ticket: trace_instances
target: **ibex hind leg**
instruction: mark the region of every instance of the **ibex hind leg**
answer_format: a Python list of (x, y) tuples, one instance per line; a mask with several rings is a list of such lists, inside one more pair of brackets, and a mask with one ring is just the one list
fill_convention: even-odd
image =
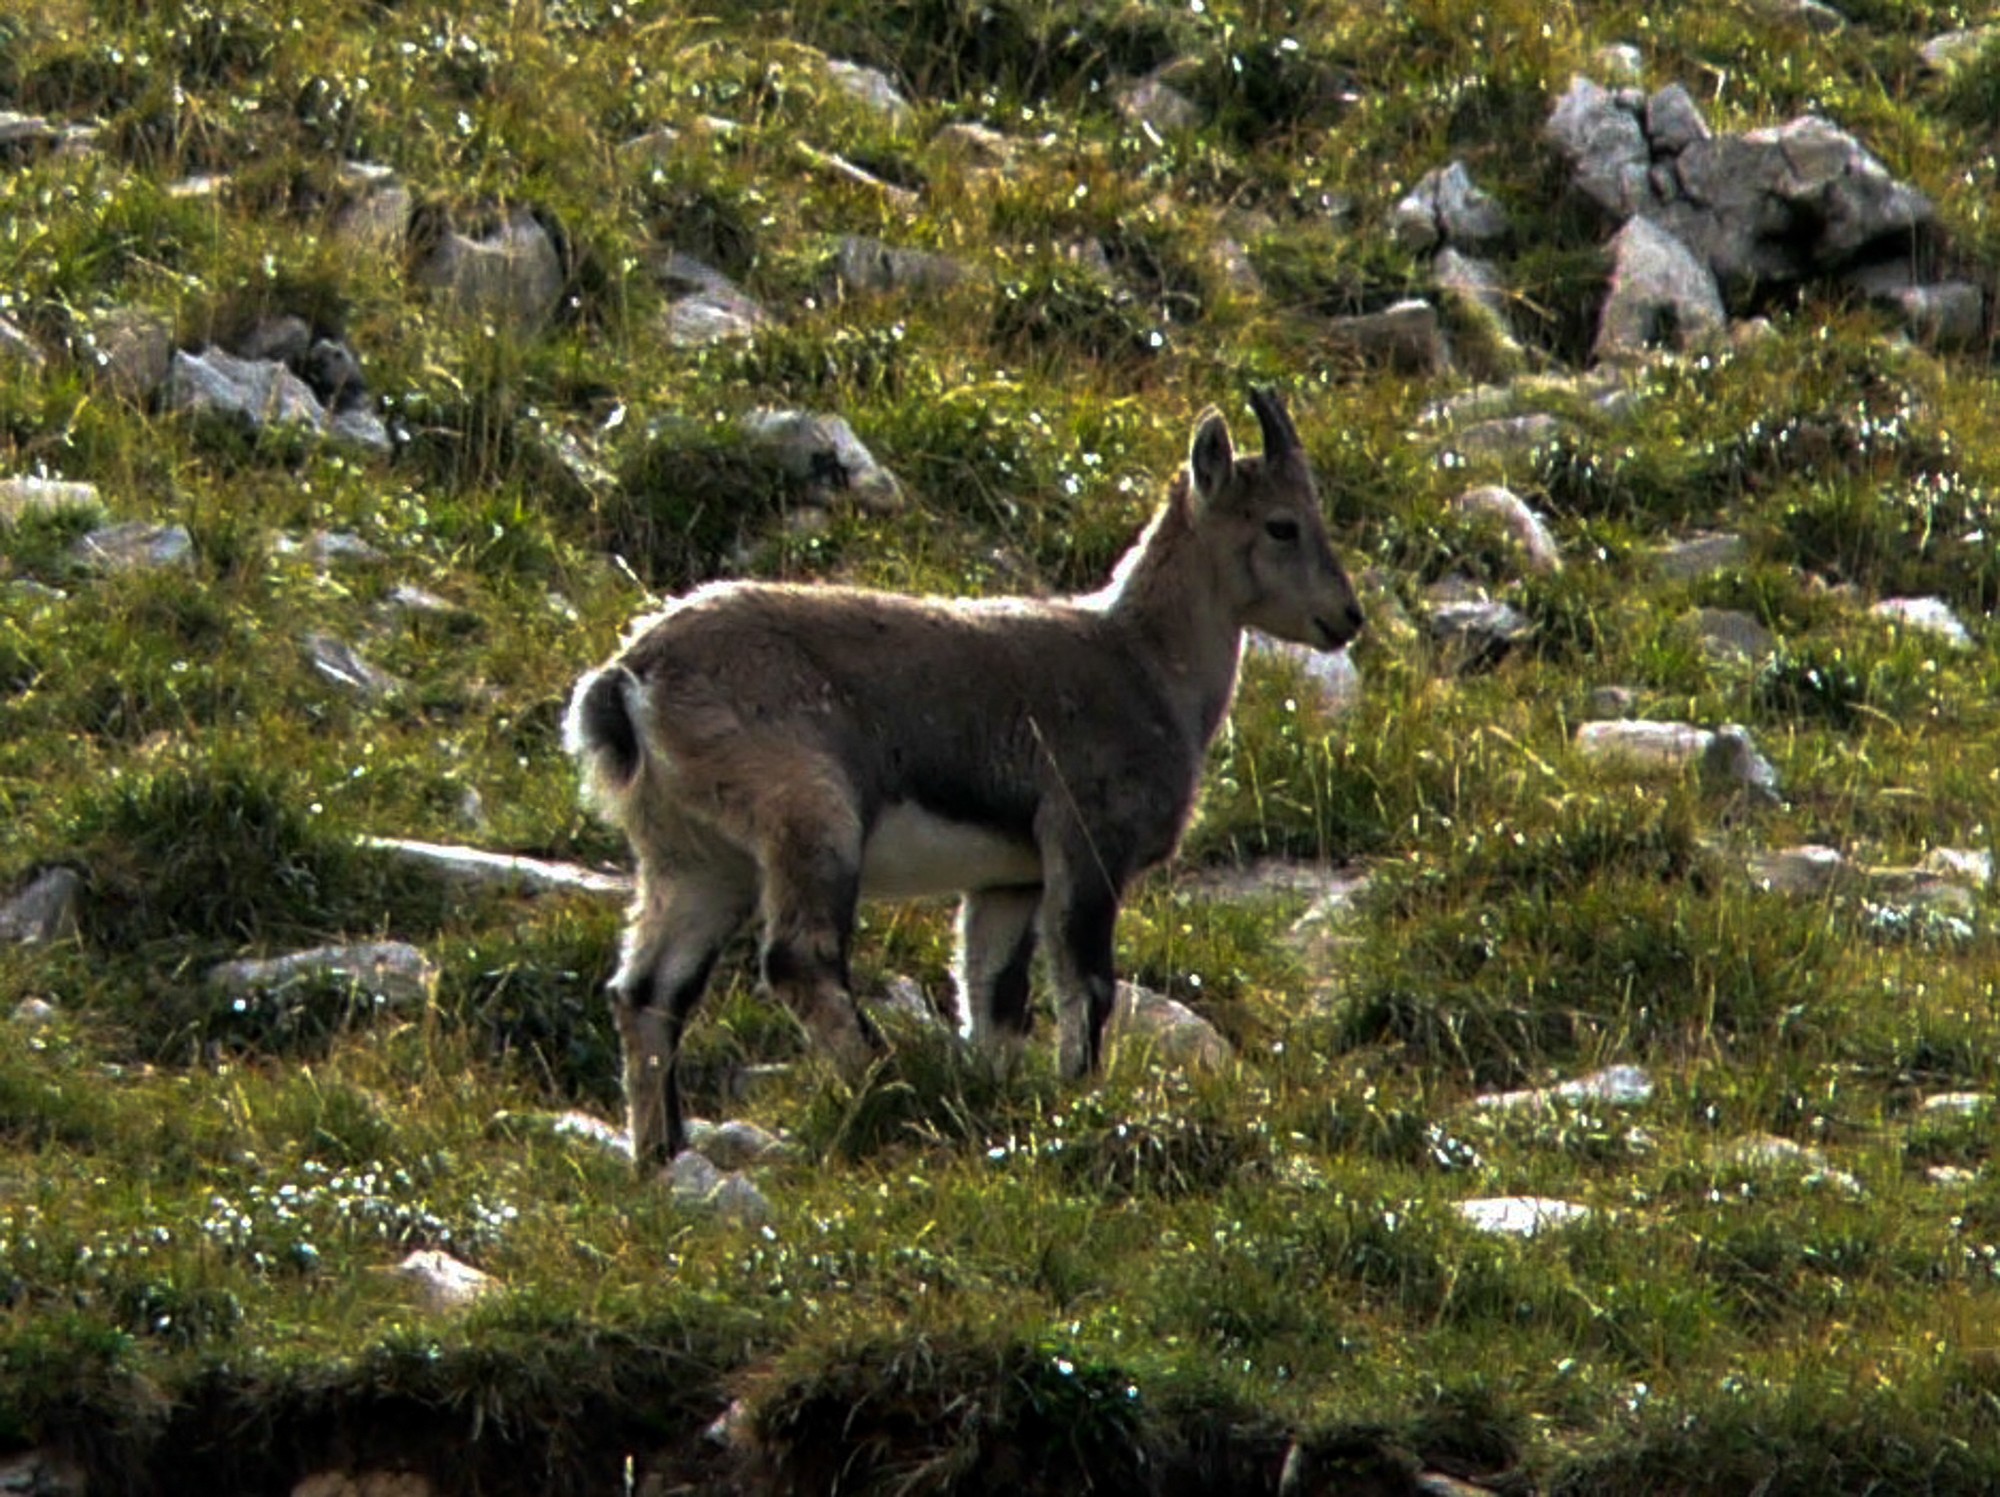
[(1037, 937), (1036, 920), (1043, 893), (1038, 885), (972, 891), (963, 897), (959, 917), (957, 967), (962, 1031), (1005, 1075), (1016, 1067), (1032, 1026), (1031, 973)]
[(857, 1076), (886, 1049), (879, 1032), (859, 1010), (852, 996), (848, 959), (859, 891), (860, 836), (818, 820), (792, 822), (767, 839), (761, 863), (764, 915), (763, 975), (774, 997), (788, 1006), (847, 1075)]
[(754, 887), (746, 880), (683, 876), (671, 878), (642, 877), (642, 888), (626, 938), (624, 959), (611, 984), (611, 1003), (620, 1041), (628, 1130), (636, 1165), (643, 1171), (673, 1158), (686, 1146), (686, 1132), (677, 1077), (677, 1056), (686, 1023), (700, 1001), (722, 948), (748, 917), (754, 905)]

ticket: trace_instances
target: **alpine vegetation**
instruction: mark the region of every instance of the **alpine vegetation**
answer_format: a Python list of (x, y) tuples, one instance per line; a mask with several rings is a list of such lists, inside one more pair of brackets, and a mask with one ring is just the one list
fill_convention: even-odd
[(1113, 931), (1121, 900), (1135, 875), (1169, 855), (1187, 823), (1208, 745), (1231, 703), (1245, 627), (1329, 651), (1348, 645), (1364, 625), (1353, 587), (1327, 538), (1311, 466), (1282, 401), (1261, 389), (1249, 395), (1262, 429), (1262, 455), (1238, 456), (1221, 412), (1204, 411), (1166, 500), (1103, 590), (1075, 598), (935, 599), (841, 587), (730, 581), (703, 586), (637, 623), (617, 657), (579, 680), (568, 713), (565, 742), (582, 767), (587, 798), (631, 839), (639, 885), (612, 990), (634, 1155), (642, 1167), (677, 1155), (686, 1139), (674, 1068), (681, 1035), (726, 941), (755, 911), (762, 918), (762, 977), (842, 1064), (863, 1066), (882, 1043), (851, 997), (848, 958), (858, 899), (962, 894), (957, 957), (963, 1019), (973, 1039), (1012, 1051), (1030, 1030), (1030, 965), (1039, 934), (1049, 948), (1059, 1009), (1061, 1073), (1076, 1078), (1097, 1068), (1114, 999)]

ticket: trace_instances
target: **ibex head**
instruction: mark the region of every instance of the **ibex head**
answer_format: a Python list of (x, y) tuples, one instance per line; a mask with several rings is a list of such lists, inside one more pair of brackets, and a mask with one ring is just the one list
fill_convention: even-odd
[(1365, 621), (1350, 579), (1330, 546), (1309, 459), (1282, 402), (1271, 390), (1252, 389), (1249, 399), (1262, 429), (1262, 454), (1238, 458), (1223, 414), (1211, 407), (1199, 420), (1190, 445), (1189, 466), (1197, 527), (1206, 532), (1212, 554), (1226, 570), (1225, 585), (1241, 622), (1278, 637), (1324, 649), (1339, 649), (1357, 636)]

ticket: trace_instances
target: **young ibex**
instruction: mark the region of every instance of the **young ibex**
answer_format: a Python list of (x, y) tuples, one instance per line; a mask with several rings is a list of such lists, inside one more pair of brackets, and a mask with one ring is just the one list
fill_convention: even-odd
[(1101, 592), (1070, 599), (941, 600), (830, 586), (726, 582), (703, 586), (636, 625), (619, 655), (578, 682), (565, 729), (591, 801), (630, 837), (639, 887), (610, 992), (621, 1040), (631, 1142), (641, 1168), (678, 1154), (686, 1140), (674, 1069), (684, 1026), (725, 943), (755, 910), (761, 915), (763, 978), (840, 1060), (863, 1064), (882, 1044), (851, 998), (848, 957), (858, 898), (960, 894), (959, 980), (963, 1019), (975, 1039), (1018, 1041), (1030, 1028), (1030, 966), (1039, 927), (1051, 953), (1060, 1012), (1060, 1070), (1072, 1078), (1096, 1069), (1114, 1000), (1113, 933), (1121, 898), (1136, 874), (1170, 854), (1186, 824), (1208, 745), (1231, 701), (1245, 626), (1327, 650), (1347, 645), (1364, 624), (1352, 586), (1327, 539), (1310, 465), (1287, 413), (1273, 393), (1252, 391), (1263, 454), (1238, 458), (1222, 414), (1206, 410), (1167, 500)]

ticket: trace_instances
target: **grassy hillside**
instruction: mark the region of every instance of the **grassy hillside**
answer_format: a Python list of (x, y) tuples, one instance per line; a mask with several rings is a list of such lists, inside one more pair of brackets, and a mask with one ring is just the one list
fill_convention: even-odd
[[(1623, 369), (1616, 400), (1581, 382), (1608, 276), (1604, 234), (1541, 131), (1553, 101), (1613, 43), (1637, 46), (1647, 88), (1685, 84), (1718, 132), (1822, 113), (1932, 200), (1951, 273), (1994, 288), (2000, 50), (1933, 71), (1918, 48), (1986, 15), (1963, 5), (1851, 0), (1838, 30), (1778, 5), (897, 0), (816, 5), (25, 2), (0, 17), (0, 111), (42, 122), (0, 134), (1, 475), (95, 485), (95, 503), (0, 504), (0, 896), (59, 866), (82, 876), (75, 933), (0, 949), (0, 1003), (44, 1002), (0, 1044), (0, 1447), (78, 1462), (94, 1490), (286, 1491), (312, 1471), (410, 1469), (440, 1492), (1275, 1490), (1289, 1448), (1294, 1490), (1413, 1491), (1419, 1470), (1545, 1493), (1991, 1491), (2000, 1479), (2000, 943), (1985, 877), (1917, 872), (1940, 849), (1990, 854), (2000, 820), (2000, 408), (1990, 351), (1914, 346), (1882, 307), (1824, 280), (1765, 289), (1766, 330)], [(1002, 1087), (917, 1023), (858, 1088), (822, 1069), (735, 951), (688, 1042), (694, 1111), (787, 1130), (795, 1147), (751, 1172), (772, 1205), (762, 1224), (694, 1210), (552, 1115), (616, 1110), (616, 1046), (600, 989), (616, 958), (616, 899), (468, 890), (363, 841), (405, 836), (614, 868), (624, 848), (580, 810), (558, 736), (568, 686), (656, 596), (718, 574), (830, 579), (958, 594), (1094, 587), (1138, 529), (1211, 401), (1244, 430), (1251, 381), (1286, 392), (1369, 612), (1358, 703), (1326, 715), (1295, 663), (1253, 655), (1188, 843), (1125, 915), (1121, 967), (1212, 1021), (1236, 1059), (1194, 1074), (1127, 1044), (1101, 1085), (1062, 1086), (1046, 1053)], [(1523, 372), (1505, 406), (1565, 422), (1533, 450), (1461, 456), (1433, 408), (1473, 388), (1479, 329), (1455, 324), (1452, 369), (1399, 373), (1345, 353), (1333, 322), (1430, 291), (1429, 265), (1385, 227), (1400, 197), (1453, 159), (1507, 212), (1497, 253)], [(157, 352), (239, 351), (283, 317), (355, 360), (383, 445), (187, 410), (127, 381), (120, 349), (151, 320)], [(1745, 730), (1778, 776), (1775, 798), (1690, 766), (1641, 772), (1576, 747), (1609, 686), (1631, 716)], [(344, 980), (241, 996), (208, 981), (219, 962), (375, 938), (413, 942), (436, 968), (427, 998), (386, 1004)], [(753, 440), (763, 407), (840, 414), (901, 486), (895, 506), (818, 492)], [(431, 284), (435, 248), (525, 213), (549, 247), (540, 302), (521, 314)], [(900, 975), (945, 992), (950, 909), (871, 909), (856, 960), (866, 998)], [(726, 276), (763, 314), (744, 337), (678, 340), (679, 255)], [(1455, 578), (1513, 606), (1525, 628), (1498, 658), (1438, 639), (1434, 585)], [(1547, 521), (1565, 565), (1542, 573), (1457, 495), (1504, 481)], [(1644, 1068), (1649, 1099), (1481, 1108), (1479, 1093), (1571, 1080), (1613, 1063)], [(393, 1268), (414, 1248), (444, 1249), (496, 1281), (470, 1309), (436, 1311)], [(76, 544), (113, 521), (183, 528), (186, 556), (160, 567), (107, 568)], [(876, 292), (841, 270), (848, 235), (948, 258), (950, 275)], [(1589, 1208), (1529, 1237), (1481, 1232), (1459, 1203), (1518, 1194)], [(1311, 879), (1229, 880), (1276, 859), (1368, 875), (1347, 912), (1313, 919)], [(1839, 849), (1845, 871), (1797, 893), (1766, 890), (1760, 859), (1806, 843)], [(1703, 649), (1694, 609), (1741, 611), (1773, 636), (1748, 659)], [(1944, 599), (1970, 634), (1962, 645), (1870, 610), (1910, 595)], [(1681, 577), (1656, 553), (1701, 531), (1742, 538), (1723, 566)], [(1156, 74), (1192, 107), (1181, 123), (1137, 118), (1123, 91)], [(882, 70), (906, 102), (871, 104), (830, 61)], [(383, 681), (328, 670), (322, 638), (355, 648)], [(736, 1404), (734, 1444), (701, 1432)]]

